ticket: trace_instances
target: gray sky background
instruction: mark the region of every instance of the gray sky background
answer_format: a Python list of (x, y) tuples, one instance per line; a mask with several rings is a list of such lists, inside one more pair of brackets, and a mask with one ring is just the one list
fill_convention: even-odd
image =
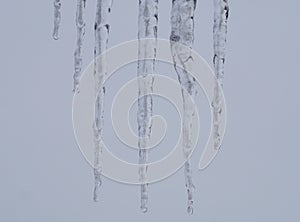
[[(182, 170), (164, 181), (150, 186), (149, 214), (142, 214), (139, 209), (139, 187), (121, 184), (105, 179), (102, 191), (102, 201), (96, 204), (92, 200), (93, 176), (91, 167), (87, 164), (76, 145), (71, 122), (73, 59), (76, 33), (74, 21), (76, 8), (76, 1), (63, 1), (61, 35), (60, 41), (52, 41), (53, 12), (52, 1), (15, 1), (1, 2), (0, 25), (1, 29), (0, 42), (1, 83), (0, 92), (1, 107), (0, 112), (0, 220), (17, 222), (58, 221), (99, 221), (103, 220), (116, 221), (126, 220), (147, 222), (157, 220), (221, 222), (286, 221), (299, 221), (300, 180), (299, 175), (299, 115), (300, 111), (299, 88), (300, 77), (299, 69), (300, 33), (299, 26), (300, 16), (299, 12), (300, 2), (296, 0), (279, 1), (263, 0), (230, 0), (231, 9), (228, 33), (228, 53), (226, 65), (225, 90), (228, 113), (228, 122), (226, 136), (220, 154), (209, 168), (202, 172), (197, 172), (197, 164), (205, 141), (201, 140), (193, 158), (194, 178), (197, 189), (195, 195), (195, 212), (192, 217), (186, 214), (186, 195)], [(114, 0), (112, 19), (110, 47), (128, 40), (136, 39), (137, 34), (137, 0)], [(195, 48), (211, 65), (212, 49), (212, 1), (198, 1), (195, 19)], [(84, 64), (86, 65), (93, 59), (93, 27), (96, 1), (87, 1), (86, 30)], [(176, 113), (170, 114), (171, 106), (158, 99), (155, 111), (165, 116), (171, 127), (164, 146), (171, 147), (176, 137)], [(161, 1), (159, 12), (159, 37), (168, 38), (170, 30), (169, 20), (171, 1)], [(108, 86), (113, 93), (128, 79), (135, 76), (136, 70), (133, 65), (123, 68), (121, 76), (115, 75)], [(113, 149), (120, 157), (134, 161), (138, 158), (136, 152), (124, 147)], [(208, 107), (202, 109), (203, 134), (199, 137), (205, 138), (209, 124)], [(112, 130), (108, 123), (105, 137), (112, 147), (117, 147), (119, 143), (114, 139)], [(175, 78), (174, 69), (162, 65), (160, 70)], [(166, 149), (153, 153), (160, 158), (167, 153)], [(197, 104), (205, 104), (200, 94)], [(135, 124), (133, 111), (132, 124)], [(112, 95), (107, 98), (108, 102)]]

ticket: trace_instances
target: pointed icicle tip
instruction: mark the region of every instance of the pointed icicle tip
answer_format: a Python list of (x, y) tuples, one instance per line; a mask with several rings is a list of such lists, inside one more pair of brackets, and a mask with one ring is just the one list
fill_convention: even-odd
[(52, 38), (55, 40), (59, 40), (59, 37), (57, 33), (53, 33)]
[(193, 213), (194, 211), (192, 206), (188, 206), (187, 208), (187, 212), (189, 215), (193, 215)]
[(148, 208), (146, 207), (141, 207), (142, 214), (143, 213), (147, 213), (148, 212)]

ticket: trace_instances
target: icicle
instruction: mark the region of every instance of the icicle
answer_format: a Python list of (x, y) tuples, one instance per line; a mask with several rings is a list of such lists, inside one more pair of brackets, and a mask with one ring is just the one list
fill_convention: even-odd
[(95, 91), (96, 95), (95, 114), (94, 131), (95, 149), (94, 172), (95, 185), (94, 188), (94, 201), (99, 201), (99, 191), (102, 183), (101, 178), (101, 167), (102, 141), (103, 133), (102, 135), (103, 128), (104, 108), (104, 104), (105, 88), (103, 84), (104, 77), (106, 73), (106, 59), (103, 55), (100, 59), (96, 58), (103, 53), (107, 48), (108, 41), (109, 37), (109, 27), (110, 29), (109, 21), (109, 17), (111, 10), (112, 4), (112, 0), (97, 0), (97, 4), (95, 24), (94, 28), (95, 30), (95, 38), (94, 61)]
[(73, 92), (75, 93), (79, 93), (79, 80), (82, 68), (82, 64), (83, 60), (82, 57), (83, 51), (82, 47), (83, 45), (83, 41), (85, 33), (85, 32), (84, 11), (86, 2), (86, 0), (77, 0), (77, 6), (76, 19), (77, 35), (76, 48), (74, 54), (74, 75), (73, 77), (74, 81), (74, 85)]
[[(182, 143), (184, 155), (188, 158), (191, 152), (192, 146), (191, 148), (192, 126), (192, 118), (195, 114), (195, 108), (193, 103), (189, 97), (194, 97), (196, 93), (195, 79), (187, 72), (187, 68), (192, 65), (193, 59), (191, 55), (191, 51), (194, 40), (194, 12), (196, 5), (196, 0), (172, 0), (171, 23), (171, 33), (170, 38), (171, 44), (171, 48), (175, 69), (177, 73), (179, 81), (182, 87), (183, 107), (184, 108), (183, 115), (183, 143)], [(185, 183), (188, 195), (187, 210), (188, 214), (193, 214), (193, 193), (195, 188), (192, 179), (192, 169), (190, 160), (188, 159), (184, 166)], [(179, 68), (176, 64), (180, 64), (184, 69)], [(181, 46), (185, 44), (185, 47)]]
[(219, 150), (220, 144), (219, 122), (222, 110), (220, 98), (220, 91), (217, 85), (219, 83), (222, 88), (223, 86), (224, 71), (225, 55), (226, 44), (227, 28), (227, 23), (229, 12), (228, 0), (214, 0), (214, 26), (213, 30), (214, 46), (214, 59), (213, 57), (214, 68), (217, 80), (216, 86), (214, 92), (214, 99), (212, 103), (213, 111), (213, 122), (214, 148)]
[[(153, 85), (153, 75), (155, 67), (155, 59), (149, 60), (143, 59), (138, 61), (138, 77), (140, 77), (138, 84), (139, 84), (138, 114), (137, 116), (139, 140), (138, 144), (139, 148), (139, 164), (143, 165), (139, 168), (139, 177), (142, 182), (146, 181), (148, 154), (147, 145), (147, 141), (150, 137), (152, 124), (151, 120), (152, 114), (152, 94), (151, 96)], [(158, 0), (139, 0), (139, 11), (138, 28), (139, 50), (138, 54), (140, 58), (144, 56), (144, 58), (155, 58), (156, 54), (158, 13)], [(148, 185), (146, 182), (141, 185), (141, 210), (145, 213), (148, 209)]]
[(54, 0), (53, 4), (54, 6), (54, 25), (53, 34), (52, 36), (54, 40), (58, 40), (59, 38), (59, 31), (61, 19), (61, 1), (59, 0)]

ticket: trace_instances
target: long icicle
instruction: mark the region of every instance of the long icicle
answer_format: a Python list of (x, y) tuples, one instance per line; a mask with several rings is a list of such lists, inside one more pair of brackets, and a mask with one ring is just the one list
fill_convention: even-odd
[(53, 4), (54, 6), (54, 27), (52, 36), (54, 40), (58, 40), (59, 38), (59, 31), (61, 20), (61, 1), (59, 0), (54, 0)]
[(222, 111), (222, 105), (220, 99), (220, 89), (217, 84), (223, 87), (225, 57), (227, 30), (227, 25), (229, 10), (228, 0), (214, 0), (214, 25), (213, 29), (214, 51), (214, 55), (213, 59), (214, 69), (217, 81), (214, 91), (214, 99), (212, 103), (213, 111), (213, 122), (214, 148), (219, 150), (220, 146), (220, 135), (219, 130), (220, 118)]
[(95, 91), (96, 101), (95, 108), (94, 133), (94, 138), (95, 146), (94, 153), (95, 157), (94, 162), (94, 179), (95, 181), (93, 198), (95, 202), (99, 201), (100, 197), (100, 188), (102, 183), (101, 176), (101, 170), (102, 165), (101, 161), (103, 145), (102, 143), (103, 137), (104, 111), (104, 104), (105, 88), (103, 84), (104, 79), (106, 72), (106, 57), (104, 56), (97, 58), (100, 55), (106, 51), (108, 42), (110, 25), (109, 24), (109, 17), (111, 10), (112, 4), (112, 0), (97, 0), (97, 4), (95, 24), (94, 28), (95, 34), (94, 62)]
[[(139, 55), (138, 68), (138, 77), (140, 78), (138, 83), (139, 87), (138, 112), (137, 116), (139, 140), (138, 144), (139, 148), (139, 164), (143, 165), (139, 169), (140, 182), (145, 182), (141, 184), (141, 203), (140, 207), (143, 213), (148, 212), (148, 185), (146, 181), (147, 167), (148, 158), (147, 141), (150, 137), (152, 124), (151, 120), (152, 114), (152, 97), (151, 93), (153, 92), (153, 77), (155, 66), (156, 49), (157, 39), (158, 8), (158, 0), (139, 0), (138, 34), (139, 44), (138, 57)], [(148, 58), (155, 58), (153, 59), (140, 59), (141, 57)]]
[[(192, 149), (191, 144), (193, 117), (195, 114), (195, 109), (193, 101), (189, 97), (194, 97), (196, 93), (195, 79), (188, 72), (188, 67), (192, 66), (193, 60), (191, 52), (194, 40), (194, 13), (196, 6), (196, 0), (172, 0), (171, 21), (171, 31), (170, 40), (172, 56), (173, 56), (174, 66), (178, 76), (178, 78), (182, 88), (183, 108), (183, 122), (182, 120), (183, 128), (182, 133), (183, 139), (182, 143), (184, 156), (187, 158), (184, 167), (185, 184), (188, 196), (187, 207), (187, 211), (189, 214), (193, 214), (193, 194), (195, 188), (192, 179), (192, 171), (191, 162), (189, 158)], [(181, 65), (183, 69), (177, 67), (177, 63)]]
[(82, 59), (83, 51), (83, 41), (85, 33), (84, 11), (85, 10), (86, 0), (77, 0), (77, 6), (76, 19), (77, 35), (76, 48), (74, 54), (74, 76), (73, 74), (74, 83), (73, 92), (75, 93), (79, 93), (79, 81), (82, 69), (83, 57)]

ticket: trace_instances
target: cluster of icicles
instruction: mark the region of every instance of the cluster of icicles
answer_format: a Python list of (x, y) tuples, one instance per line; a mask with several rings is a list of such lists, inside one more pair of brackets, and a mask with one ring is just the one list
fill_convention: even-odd
[[(190, 154), (190, 141), (192, 125), (192, 117), (195, 111), (191, 109), (190, 100), (186, 97), (195, 96), (196, 91), (195, 79), (188, 74), (186, 70), (178, 68), (176, 64), (181, 63), (181, 67), (186, 67), (192, 59), (189, 52), (182, 52), (177, 49), (188, 50), (178, 46), (180, 43), (186, 45), (191, 51), (194, 41), (194, 14), (197, 2), (196, 0), (172, 0), (170, 45), (176, 72), (180, 83), (183, 89), (182, 94), (184, 110), (183, 123), (183, 142), (182, 147), (184, 155)], [(95, 38), (94, 59), (95, 92), (96, 98), (94, 124), (94, 142), (95, 146), (94, 173), (95, 184), (93, 197), (95, 202), (99, 200), (99, 193), (102, 181), (101, 178), (101, 160), (102, 148), (105, 88), (103, 84), (106, 66), (106, 57), (102, 58), (101, 61), (95, 59), (106, 50), (109, 38), (110, 22), (109, 18), (112, 7), (112, 0), (97, 0), (97, 6), (94, 30)], [(145, 138), (149, 137), (151, 132), (152, 100), (151, 92), (153, 84), (153, 75), (155, 67), (155, 59), (151, 60), (138, 60), (138, 76), (142, 77), (143, 81), (139, 83), (139, 95), (147, 95), (141, 97), (138, 101), (138, 112), (137, 116), (139, 140), (138, 144), (139, 148), (139, 164), (141, 164), (139, 172), (140, 178), (145, 179), (147, 175), (148, 150), (143, 148), (147, 146)], [(228, 12), (229, 14), (228, 0), (214, 0), (214, 22), (213, 31), (214, 53), (213, 61), (216, 78), (223, 87), (225, 55), (227, 28)], [(151, 38), (157, 39), (158, 23), (158, 0), (139, 0), (138, 31), (138, 39)], [(77, 30), (77, 35), (76, 48), (74, 54), (74, 93), (79, 93), (79, 80), (82, 69), (82, 49), (85, 31), (84, 11), (85, 11), (86, 0), (77, 0), (76, 24)], [(212, 104), (213, 110), (213, 119), (214, 147), (218, 150), (220, 143), (219, 124), (221, 109), (219, 88), (215, 86), (214, 99)], [(188, 193), (187, 210), (189, 214), (193, 214), (193, 197), (194, 187), (192, 179), (192, 169), (190, 160), (188, 158), (184, 166), (185, 185)], [(59, 30), (61, 19), (61, 0), (54, 0), (54, 24), (53, 37), (56, 41), (59, 37)], [(155, 58), (156, 54), (156, 44), (140, 44), (138, 52), (140, 58), (144, 53)], [(147, 212), (148, 208), (148, 184), (146, 183), (141, 185), (141, 208), (142, 212)]]

